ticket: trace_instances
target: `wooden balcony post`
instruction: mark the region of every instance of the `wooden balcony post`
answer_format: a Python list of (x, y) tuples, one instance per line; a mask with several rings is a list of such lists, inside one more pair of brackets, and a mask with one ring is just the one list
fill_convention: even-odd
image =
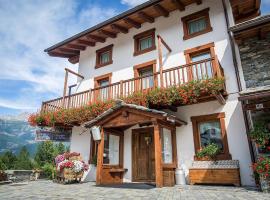
[(123, 80), (121, 80), (120, 83), (120, 98), (123, 97)]
[(101, 141), (99, 141), (98, 146), (97, 160), (96, 177), (96, 185), (98, 185), (102, 184), (102, 177), (103, 165), (103, 161), (104, 145), (104, 130), (102, 126), (101, 129)]
[(154, 124), (154, 134), (155, 156), (155, 169), (156, 183), (156, 187), (163, 187), (163, 173), (162, 160), (162, 156), (161, 152), (162, 152), (161, 142), (160, 129), (161, 129), (159, 124), (155, 121)]
[(214, 61), (216, 69), (216, 73), (218, 78), (221, 78), (222, 76), (220, 67), (218, 59), (216, 55), (215, 54)]
[(65, 74), (64, 85), (63, 94), (62, 105), (63, 109), (65, 105), (65, 99), (67, 87), (68, 74), (68, 70), (66, 69), (65, 68)]
[(162, 49), (161, 45), (162, 43), (161, 38), (162, 37), (158, 36), (158, 53), (159, 63), (160, 79), (160, 86), (162, 89), (164, 85), (163, 82), (163, 68), (162, 53)]

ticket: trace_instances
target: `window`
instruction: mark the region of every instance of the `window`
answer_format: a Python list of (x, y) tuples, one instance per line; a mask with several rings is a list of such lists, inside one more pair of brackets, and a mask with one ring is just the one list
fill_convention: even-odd
[(115, 165), (119, 165), (120, 146), (120, 136), (115, 135), (113, 134), (109, 134), (105, 132), (104, 135), (104, 147), (103, 160), (103, 164)]
[(109, 99), (110, 95), (110, 91), (109, 87), (105, 87), (111, 84), (111, 81), (112, 73), (108, 74), (107, 74), (97, 77), (96, 76), (94, 80), (95, 84), (95, 88), (100, 88), (96, 90), (95, 98), (98, 98), (100, 100), (105, 100)]
[(212, 28), (210, 23), (209, 12), (209, 8), (208, 8), (206, 9), (205, 9), (196, 13), (192, 14), (182, 18), (183, 25), (184, 35), (183, 39), (186, 40), (208, 32), (212, 31)]
[[(227, 136), (225, 128), (225, 113), (218, 113), (216, 114), (207, 115), (201, 116), (191, 117), (192, 124), (193, 128), (193, 135), (194, 139), (195, 153), (196, 153), (202, 148), (208, 145), (209, 144), (213, 143), (217, 144), (220, 148), (222, 152), (216, 158), (220, 160), (231, 159), (231, 154), (230, 156), (227, 141)], [(195, 159), (197, 159), (196, 156)]]
[(156, 78), (154, 75), (154, 74), (156, 71), (156, 61), (154, 60), (152, 61), (138, 65), (134, 67), (134, 74), (135, 78), (139, 77), (143, 77), (141, 78), (136, 80), (135, 83), (135, 88), (138, 90), (142, 90), (154, 87), (156, 79)]
[(112, 58), (112, 53), (113, 45), (109, 45), (109, 46), (103, 48), (96, 51), (96, 67), (94, 68), (97, 68), (105, 66), (113, 63)]
[(152, 30), (149, 30), (134, 36), (134, 56), (136, 56), (156, 49), (155, 42), (155, 29), (150, 29)]
[(172, 137), (171, 130), (164, 128), (162, 128), (161, 136), (162, 148), (162, 155), (163, 163), (167, 164), (171, 164), (173, 161), (173, 156), (172, 141)]
[(200, 46), (190, 49), (184, 51), (186, 59), (187, 64), (194, 63), (196, 64), (192, 65), (189, 74), (190, 74), (189, 78), (193, 80), (199, 80), (203, 79), (212, 78), (214, 75), (213, 68), (213, 64), (216, 64), (210, 59), (215, 57), (214, 47), (214, 43), (210, 43), (205, 45)]

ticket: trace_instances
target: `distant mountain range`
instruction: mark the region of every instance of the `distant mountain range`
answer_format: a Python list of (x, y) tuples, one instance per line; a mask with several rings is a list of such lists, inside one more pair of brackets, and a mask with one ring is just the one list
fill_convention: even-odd
[(29, 113), (22, 113), (20, 114), (15, 116), (9, 115), (4, 115), (0, 116), (0, 154), (6, 151), (10, 150), (15, 153), (19, 152), (22, 146), (26, 146), (32, 156), (35, 152), (37, 147), (37, 143), (35, 140), (35, 131), (36, 129), (32, 127), (28, 124), (27, 119), (29, 115)]

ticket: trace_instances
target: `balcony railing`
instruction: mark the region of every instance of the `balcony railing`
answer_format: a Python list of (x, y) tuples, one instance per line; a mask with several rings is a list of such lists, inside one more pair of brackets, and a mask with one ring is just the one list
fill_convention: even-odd
[(67, 96), (44, 102), (43, 101), (42, 107), (42, 111), (55, 111), (62, 108), (76, 108), (81, 107), (88, 104), (92, 102), (109, 100), (110, 99), (114, 99), (123, 98), (128, 96), (135, 92), (142, 91), (150, 90), (158, 87), (162, 87), (167, 88), (169, 87), (183, 84), (193, 80), (201, 80), (209, 78), (220, 77), (224, 76), (223, 70), (219, 63), (217, 57), (212, 58), (188, 64), (167, 69), (162, 71), (162, 73), (158, 72), (151, 75), (143, 76), (126, 80), (123, 80), (119, 82), (113, 83), (107, 86), (100, 87), (81, 92)]

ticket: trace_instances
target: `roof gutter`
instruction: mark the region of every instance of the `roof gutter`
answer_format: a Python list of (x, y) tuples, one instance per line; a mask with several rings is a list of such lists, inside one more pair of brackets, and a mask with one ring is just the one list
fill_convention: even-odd
[(53, 50), (74, 40), (86, 35), (111, 23), (113, 23), (134, 13), (140, 10), (151, 6), (163, 1), (164, 0), (150, 0), (133, 8), (126, 11), (118, 15), (107, 20), (92, 27), (71, 37), (50, 47), (44, 50), (46, 52), (52, 51)]

